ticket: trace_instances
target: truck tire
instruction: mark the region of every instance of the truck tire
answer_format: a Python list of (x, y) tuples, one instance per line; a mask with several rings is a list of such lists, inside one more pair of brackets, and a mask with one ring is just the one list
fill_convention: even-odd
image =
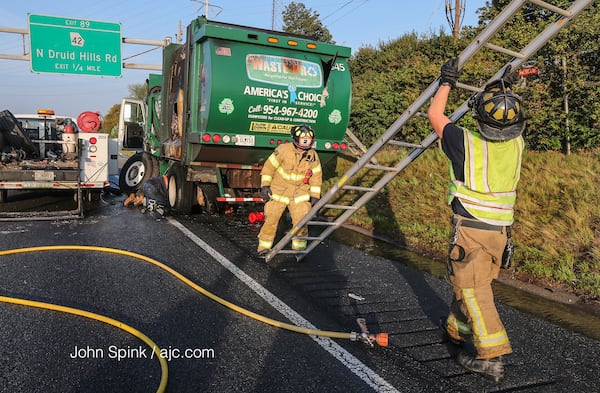
[(123, 166), (119, 175), (119, 186), (122, 193), (127, 194), (135, 193), (141, 186), (146, 181), (151, 178), (159, 175), (159, 164), (155, 157), (150, 154), (143, 152), (139, 152), (128, 159)]
[(219, 214), (219, 207), (218, 203), (216, 199), (219, 195), (219, 191), (216, 184), (211, 184), (203, 183), (198, 185), (203, 195), (204, 205), (203, 207), (206, 213), (211, 214)]
[(195, 190), (194, 183), (186, 181), (186, 171), (184, 167), (177, 165), (169, 169), (168, 177), (169, 181), (168, 186), (168, 197), (170, 208), (182, 214), (188, 214), (191, 212), (194, 202)]

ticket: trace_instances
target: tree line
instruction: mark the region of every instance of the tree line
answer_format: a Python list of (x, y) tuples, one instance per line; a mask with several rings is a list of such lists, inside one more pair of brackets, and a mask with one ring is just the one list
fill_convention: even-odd
[[(522, 96), (529, 119), (525, 134), (528, 149), (542, 151), (596, 150), (600, 144), (600, 3), (594, 2), (583, 14), (538, 52), (527, 64), (536, 74), (523, 78), (514, 90)], [(349, 128), (369, 147), (439, 75), (440, 66), (449, 58), (457, 56), (511, 0), (493, 0), (477, 10), (478, 26), (463, 26), (457, 39), (442, 29), (438, 32), (427, 34), (412, 32), (376, 46), (359, 47), (349, 61), (353, 84), (352, 93), (352, 108)], [(555, 18), (556, 14), (529, 3), (494, 37), (493, 44), (519, 51)], [(308, 36), (319, 41), (335, 43), (333, 36), (321, 21), (318, 13), (299, 2), (290, 2), (282, 12), (283, 31)], [(496, 52), (482, 50), (466, 65), (460, 81), (478, 86), (484, 82), (510, 59)], [(431, 133), (429, 123), (423, 119), (415, 119), (400, 130), (397, 138), (405, 141), (418, 142)], [(118, 114), (118, 104), (105, 116), (103, 130), (107, 132), (114, 130)], [(469, 98), (470, 91), (452, 91), (449, 111)], [(144, 84), (130, 86), (130, 93), (139, 96), (144, 90)], [(558, 0), (553, 4), (566, 9), (572, 1)], [(468, 115), (462, 121), (468, 126), (475, 127)]]
[[(525, 134), (528, 149), (542, 151), (594, 150), (600, 145), (600, 3), (596, 2), (525, 64), (538, 73), (522, 78), (514, 90), (523, 97), (525, 109), (529, 119)], [(350, 62), (353, 84), (352, 112), (349, 127), (368, 145), (375, 141), (403, 112), (439, 74), (440, 66), (447, 60), (458, 55), (495, 16), (508, 4), (510, 0), (494, 0), (478, 10), (479, 25), (462, 27), (458, 40), (444, 31), (428, 35), (410, 33), (375, 47), (362, 47), (353, 56)], [(494, 44), (517, 51), (526, 46), (557, 15), (528, 4), (493, 39)], [(465, 65), (460, 82), (480, 86), (510, 59), (504, 55), (484, 49)], [(398, 139), (418, 142), (431, 133), (428, 121), (418, 120), (401, 130)], [(456, 107), (464, 102), (473, 93), (458, 90), (452, 92), (450, 100)], [(559, 1), (557, 5), (567, 8), (570, 1)], [(462, 120), (469, 123), (469, 115)], [(456, 109), (450, 105), (449, 110)]]

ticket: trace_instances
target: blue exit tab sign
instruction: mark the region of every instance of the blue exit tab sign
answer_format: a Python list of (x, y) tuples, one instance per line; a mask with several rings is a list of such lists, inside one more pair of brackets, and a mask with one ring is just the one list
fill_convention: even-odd
[(117, 23), (40, 15), (28, 14), (31, 55), (31, 70), (35, 72), (109, 76), (121, 77), (122, 73), (121, 38), (121, 25)]

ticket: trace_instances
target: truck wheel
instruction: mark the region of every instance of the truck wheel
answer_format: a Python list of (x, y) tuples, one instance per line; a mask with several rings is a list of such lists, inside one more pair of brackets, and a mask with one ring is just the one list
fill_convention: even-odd
[(168, 198), (170, 207), (181, 214), (189, 214), (192, 210), (194, 199), (194, 184), (186, 180), (185, 168), (177, 165), (170, 169), (168, 176), (169, 181), (168, 188)]
[(141, 152), (135, 154), (127, 160), (120, 171), (119, 180), (119, 186), (122, 193), (127, 194), (135, 193), (141, 186), (144, 182), (153, 177), (159, 176), (159, 165), (155, 157), (147, 153)]
[(203, 207), (206, 213), (211, 214), (219, 214), (219, 207), (218, 203), (216, 199), (219, 195), (219, 191), (217, 185), (213, 184), (209, 184), (203, 183), (204, 184), (199, 184), (199, 188), (202, 193), (203, 198), (204, 202), (204, 206)]

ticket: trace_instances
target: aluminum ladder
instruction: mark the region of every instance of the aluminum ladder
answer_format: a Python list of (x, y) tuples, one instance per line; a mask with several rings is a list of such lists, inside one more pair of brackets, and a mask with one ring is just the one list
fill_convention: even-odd
[[(274, 246), (265, 257), (267, 262), (279, 254), (294, 254), (299, 262), (352, 215), (370, 200), (401, 171), (417, 158), (439, 138), (434, 131), (418, 144), (397, 141), (393, 139), (403, 126), (415, 116), (424, 116), (419, 110), (436, 94), (439, 83), (439, 78), (433, 82), (428, 87), (383, 134), (328, 191), (312, 208), (308, 214), (281, 239)], [(517, 69), (590, 5), (594, 0), (581, 0), (573, 1), (568, 9), (562, 9), (541, 0), (512, 0), (458, 56), (459, 70), (480, 50), (486, 48), (511, 57), (509, 61), (496, 72), (484, 85), (500, 77), (509, 65), (513, 71)], [(557, 18), (520, 51), (515, 51), (492, 44), (490, 41), (503, 26), (527, 4), (532, 4), (557, 14)], [(393, 166), (378, 165), (373, 163), (374, 155), (385, 147), (391, 145), (405, 147), (411, 149), (406, 156)], [(376, 171), (379, 176), (371, 185), (346, 185), (360, 170), (365, 168)], [(310, 235), (297, 238), (307, 240), (307, 248), (303, 250), (294, 250), (290, 248), (292, 237), (304, 226), (308, 227)], [(449, 117), (455, 123), (469, 111), (467, 100)], [(319, 212), (323, 208), (341, 212), (330, 220), (315, 220)], [(342, 194), (341, 193), (351, 194), (353, 201), (346, 204), (330, 204)], [(479, 93), (483, 88), (459, 83), (455, 87)], [(318, 236), (310, 234), (314, 232), (319, 232)]]

